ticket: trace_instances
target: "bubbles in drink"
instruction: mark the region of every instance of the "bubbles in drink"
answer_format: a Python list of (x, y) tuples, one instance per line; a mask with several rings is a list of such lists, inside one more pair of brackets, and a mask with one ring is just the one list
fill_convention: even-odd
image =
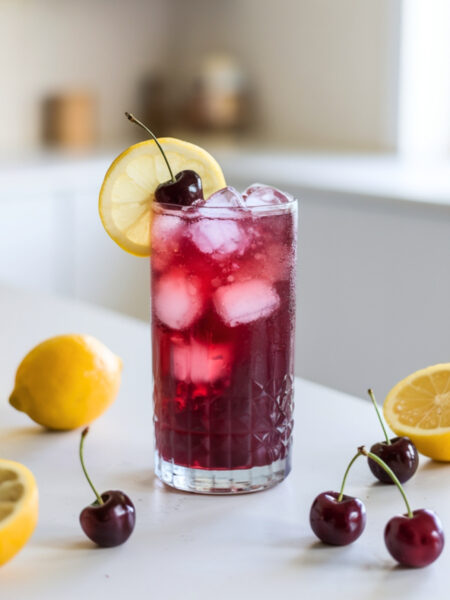
[(249, 252), (247, 257), (239, 262), (238, 268), (233, 272), (233, 276), (236, 281), (247, 281), (262, 277), (272, 283), (289, 279), (291, 271), (290, 257), (287, 248), (282, 244), (273, 242), (273, 243), (268, 242), (264, 244), (254, 252)]
[(289, 279), (291, 275), (292, 267), (288, 250), (285, 245), (281, 244), (273, 243), (268, 245), (265, 249), (268, 259), (264, 266), (264, 275), (271, 281), (284, 281)]
[(229, 372), (231, 364), (231, 353), (229, 345), (225, 344), (204, 344), (199, 342), (194, 339), (187, 343), (181, 340), (174, 340), (172, 351), (172, 357), (174, 374), (177, 380), (195, 383), (212, 383), (219, 379), (226, 377)]
[(219, 315), (226, 324), (232, 327), (242, 324), (246, 324), (269, 316), (279, 307), (280, 299), (274, 287), (267, 281), (263, 279), (256, 279), (248, 281), (233, 283), (229, 285), (222, 286), (215, 291), (213, 297), (214, 305)]
[(167, 326), (176, 330), (182, 330), (187, 328), (199, 317), (203, 307), (204, 302), (199, 279), (195, 277), (190, 277), (181, 269), (176, 268), (161, 276), (155, 286), (155, 291), (153, 300), (155, 313), (158, 319)]

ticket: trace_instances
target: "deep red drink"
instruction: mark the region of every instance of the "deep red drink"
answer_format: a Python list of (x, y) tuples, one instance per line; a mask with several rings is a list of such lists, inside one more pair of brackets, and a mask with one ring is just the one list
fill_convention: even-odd
[(289, 455), (291, 444), (293, 397), (293, 355), (295, 312), (295, 293), (296, 201), (269, 188), (249, 188), (248, 206), (229, 205), (220, 207), (221, 199), (196, 207), (175, 208), (168, 205), (156, 205), (152, 229), (152, 326), (156, 455), (156, 470), (162, 480), (178, 488), (207, 492), (227, 492), (263, 489), (284, 478), (290, 469)]

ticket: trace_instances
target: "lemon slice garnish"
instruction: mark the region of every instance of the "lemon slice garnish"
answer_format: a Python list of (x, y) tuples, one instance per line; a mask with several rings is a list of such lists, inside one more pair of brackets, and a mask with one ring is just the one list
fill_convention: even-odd
[[(102, 223), (109, 236), (123, 249), (132, 254), (139, 256), (149, 256), (151, 252), (151, 207), (156, 189), (159, 184), (170, 179), (169, 173), (163, 157), (154, 140), (147, 140), (130, 147), (116, 158), (105, 175), (99, 198), (99, 212)], [(159, 138), (159, 143), (163, 148), (174, 174), (187, 169), (194, 170), (201, 177), (205, 199), (226, 185), (221, 168), (212, 156), (199, 146), (174, 138)]]

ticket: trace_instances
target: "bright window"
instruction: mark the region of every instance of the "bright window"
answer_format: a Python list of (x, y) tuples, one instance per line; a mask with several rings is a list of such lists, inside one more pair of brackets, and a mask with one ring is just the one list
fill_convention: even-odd
[(450, 0), (403, 0), (400, 67), (398, 127), (398, 144), (400, 153), (405, 157), (435, 160), (448, 157), (450, 149)]

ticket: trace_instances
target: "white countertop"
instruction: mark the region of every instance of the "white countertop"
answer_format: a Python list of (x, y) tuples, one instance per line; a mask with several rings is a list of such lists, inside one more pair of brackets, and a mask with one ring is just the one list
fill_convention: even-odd
[[(368, 514), (367, 530), (355, 544), (344, 548), (324, 547), (313, 535), (307, 522), (310, 505), (317, 492), (338, 488), (346, 465), (360, 443), (369, 445), (383, 437), (369, 403), (302, 380), (296, 380), (296, 417), (293, 471), (286, 481), (269, 491), (235, 497), (196, 496), (170, 490), (154, 479), (152, 472), (152, 442), (149, 329), (146, 324), (105, 310), (58, 299), (0, 288), (0, 456), (24, 462), (36, 475), (40, 492), (40, 517), (36, 532), (24, 550), (0, 570), (1, 597), (13, 600), (104, 598), (158, 598), (182, 600), (245, 598), (269, 599), (280, 598), (351, 600), (390, 598), (415, 600), (448, 599), (450, 543), (436, 563), (421, 571), (398, 568), (385, 550), (382, 533), (386, 522), (391, 516), (405, 510), (397, 489), (375, 484), (362, 458), (349, 476), (347, 492), (365, 500)], [(124, 359), (123, 385), (115, 405), (93, 425), (85, 446), (86, 463), (99, 489), (123, 489), (133, 500), (137, 510), (136, 530), (125, 545), (111, 549), (96, 549), (83, 534), (77, 521), (80, 510), (94, 500), (78, 463), (79, 432), (47, 433), (6, 403), (18, 362), (33, 345), (50, 335), (71, 332), (88, 332), (100, 338)], [(445, 480), (450, 474), (450, 465), (438, 465), (422, 457), (419, 473), (406, 485), (413, 508), (435, 508), (450, 536), (450, 490)]]

